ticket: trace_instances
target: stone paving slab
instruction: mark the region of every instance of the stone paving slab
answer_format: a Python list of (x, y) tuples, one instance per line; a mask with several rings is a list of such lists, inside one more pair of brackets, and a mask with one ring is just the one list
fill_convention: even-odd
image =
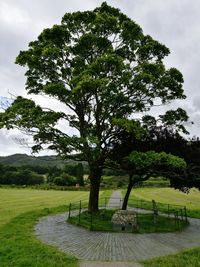
[(80, 262), (80, 267), (142, 267), (142, 265), (138, 263), (132, 262), (107, 262), (97, 261), (99, 262), (95, 261), (83, 261), (85, 262)]
[[(106, 261), (115, 262), (115, 266), (121, 262), (137, 262), (153, 258), (153, 257), (162, 256), (178, 252), (184, 249), (196, 247), (200, 246), (200, 219), (189, 219), (190, 225), (183, 232), (163, 233), (142, 234), (124, 233), (100, 232), (89, 231), (86, 229), (70, 224), (66, 222), (68, 214), (60, 214), (41, 218), (35, 228), (36, 235), (41, 241), (55, 246), (65, 252), (70, 253), (79, 259), (84, 261), (105, 261), (101, 266), (108, 266)], [(91, 265), (91, 267), (96, 267), (95, 265)], [(93, 262), (93, 264), (99, 264), (94, 262)]]
[(122, 196), (120, 191), (118, 190), (116, 191), (114, 191), (111, 196), (106, 207), (108, 208), (112, 208), (121, 209), (122, 205)]

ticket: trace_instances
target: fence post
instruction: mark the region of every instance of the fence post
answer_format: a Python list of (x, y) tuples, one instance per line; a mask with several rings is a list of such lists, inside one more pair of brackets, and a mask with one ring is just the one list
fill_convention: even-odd
[(124, 199), (125, 198), (121, 198), (121, 210), (123, 205)]
[(70, 202), (69, 207), (68, 218), (72, 217), (71, 216), (71, 204)]
[(105, 208), (106, 210), (107, 199), (105, 196)]
[(174, 216), (175, 226), (175, 230), (176, 228), (176, 211), (174, 211)]
[(183, 222), (183, 210), (181, 208), (180, 212), (181, 210), (181, 219)]
[(80, 225), (81, 213), (81, 201), (80, 199), (79, 210), (79, 223)]
[(188, 221), (187, 218), (187, 210), (185, 205), (184, 207), (184, 211), (185, 215), (184, 213), (185, 217), (185, 221), (187, 222)]
[(136, 230), (139, 230), (139, 223), (138, 216), (138, 212), (136, 212)]
[(120, 197), (119, 209), (123, 208), (122, 207), (122, 199)]
[(91, 211), (90, 224), (90, 230), (92, 230), (93, 218), (92, 217), (92, 213)]
[(179, 231), (180, 229), (180, 225), (179, 216), (179, 212), (177, 210), (177, 224)]
[(168, 203), (168, 217), (169, 219), (170, 211), (170, 205)]

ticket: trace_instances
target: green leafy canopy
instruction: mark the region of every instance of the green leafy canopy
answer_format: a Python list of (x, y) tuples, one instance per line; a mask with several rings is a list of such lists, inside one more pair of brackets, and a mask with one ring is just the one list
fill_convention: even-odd
[[(132, 125), (126, 121), (136, 112), (142, 112), (150, 110), (156, 103), (165, 104), (174, 99), (184, 99), (182, 84), (183, 80), (182, 74), (176, 68), (166, 69), (163, 63), (163, 58), (169, 54), (169, 49), (148, 35), (144, 35), (141, 28), (133, 21), (117, 9), (110, 6), (104, 2), (101, 6), (96, 8), (92, 11), (77, 12), (65, 14), (60, 24), (44, 30), (35, 41), (30, 42), (28, 50), (20, 52), (16, 59), (16, 63), (27, 68), (26, 75), (26, 89), (29, 94), (40, 94), (53, 97), (66, 106), (68, 111), (58, 112), (41, 107), (32, 100), (18, 97), (5, 113), (0, 113), (0, 127), (12, 128), (16, 127), (31, 132), (36, 143), (32, 151), (39, 151), (45, 143), (51, 149), (64, 156), (74, 151), (83, 152), (88, 163), (97, 162), (103, 162), (109, 152), (109, 148), (116, 136), (119, 126), (125, 126), (136, 132), (141, 127), (136, 119)], [(78, 135), (68, 135), (63, 129), (58, 126), (60, 122), (73, 128), (78, 131)]]
[(185, 160), (179, 157), (163, 152), (158, 153), (154, 151), (150, 151), (144, 152), (133, 151), (127, 158), (127, 159), (134, 168), (138, 170), (143, 170), (144, 172), (149, 168), (160, 168), (164, 166), (168, 168), (170, 170), (181, 169), (185, 169), (187, 165), (186, 164)]

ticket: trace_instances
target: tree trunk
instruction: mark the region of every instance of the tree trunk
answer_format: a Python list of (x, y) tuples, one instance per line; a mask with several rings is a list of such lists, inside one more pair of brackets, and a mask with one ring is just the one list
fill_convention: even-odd
[(93, 212), (97, 212), (99, 207), (99, 196), (100, 182), (102, 173), (102, 169), (100, 168), (95, 168), (97, 169), (92, 168), (91, 170), (90, 168), (90, 173), (89, 177), (90, 181), (90, 191), (89, 200), (88, 211)]
[(127, 189), (123, 203), (122, 208), (122, 210), (126, 210), (127, 208), (127, 206), (131, 190), (132, 190), (133, 184), (133, 179), (132, 181), (133, 174), (130, 174), (129, 177), (129, 181)]

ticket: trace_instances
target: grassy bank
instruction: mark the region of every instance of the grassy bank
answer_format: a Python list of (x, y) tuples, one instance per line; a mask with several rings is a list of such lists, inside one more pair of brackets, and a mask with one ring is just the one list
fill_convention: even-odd
[(51, 267), (78, 267), (78, 260), (71, 256), (67, 254), (63, 253), (52, 247), (44, 244), (40, 242), (35, 238), (33, 230), (35, 224), (38, 218), (45, 215), (62, 212), (66, 211), (67, 206), (62, 206), (58, 208), (44, 209), (41, 211), (33, 211), (22, 214), (14, 218), (7, 224), (0, 228), (0, 267), (42, 267), (46, 266)]
[[(66, 266), (73, 267), (79, 266), (77, 260), (73, 257), (58, 251), (58, 250), (40, 242), (34, 237), (33, 228), (38, 218), (52, 213), (65, 212), (68, 207), (67, 205), (70, 200), (88, 199), (88, 192), (79, 192), (45, 191), (29, 189), (10, 189), (0, 188), (0, 267), (30, 267), (34, 266), (41, 267), (45, 266), (54, 267), (62, 267)], [(58, 208), (49, 208), (52, 207), (67, 204)]]

